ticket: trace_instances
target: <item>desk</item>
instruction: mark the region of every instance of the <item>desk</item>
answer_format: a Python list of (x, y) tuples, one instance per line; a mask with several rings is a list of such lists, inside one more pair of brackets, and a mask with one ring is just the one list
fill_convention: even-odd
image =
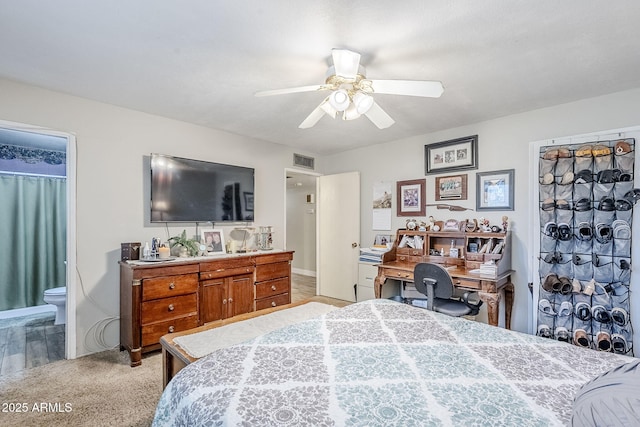
[[(504, 294), (505, 306), (505, 325), (506, 329), (511, 329), (511, 318), (513, 302), (514, 286), (511, 280), (511, 275), (514, 271), (510, 269), (494, 278), (490, 278), (470, 273), (468, 269), (463, 266), (450, 266), (447, 270), (452, 277), (455, 288), (479, 292), (480, 299), (487, 304), (488, 312), (488, 321), (490, 325), (498, 326), (499, 314), (499, 305), (502, 293)], [(380, 298), (382, 294), (382, 288), (387, 278), (411, 282), (415, 281), (413, 274), (416, 263), (412, 262), (394, 260), (377, 265), (378, 273), (374, 282), (374, 289), (376, 298)]]

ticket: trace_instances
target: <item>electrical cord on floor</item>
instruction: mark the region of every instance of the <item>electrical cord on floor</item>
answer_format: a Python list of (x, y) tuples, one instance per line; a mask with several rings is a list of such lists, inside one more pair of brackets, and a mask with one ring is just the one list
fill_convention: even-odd
[[(82, 293), (85, 299), (86, 299), (103, 313), (107, 316), (107, 317), (93, 324), (86, 332), (84, 338), (85, 347), (92, 352), (111, 349), (118, 347), (118, 345), (110, 345), (106, 342), (105, 335), (105, 331), (108, 325), (115, 321), (119, 320), (120, 317), (109, 314), (100, 304), (87, 294), (84, 285), (81, 274), (76, 263), (76, 272)], [(96, 343), (100, 346), (96, 348), (89, 340), (91, 335)]]
[[(117, 348), (118, 344), (113, 345), (109, 345), (106, 341), (105, 336), (105, 331), (108, 325), (115, 321), (119, 320), (119, 317), (112, 317), (103, 319), (95, 323), (89, 329), (86, 333), (85, 336), (84, 342), (87, 349), (93, 352)], [(88, 340), (91, 335), (95, 343), (97, 343), (98, 347), (94, 347), (92, 343)]]

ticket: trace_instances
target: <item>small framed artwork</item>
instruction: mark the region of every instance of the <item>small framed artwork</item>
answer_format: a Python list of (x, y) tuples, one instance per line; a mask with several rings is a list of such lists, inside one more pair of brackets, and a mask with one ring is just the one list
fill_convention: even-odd
[(417, 179), (419, 180), (397, 181), (397, 216), (411, 216), (415, 217), (420, 216), (425, 216), (426, 211), (425, 196), (426, 179)]
[(243, 192), (245, 204), (245, 210), (248, 211), (253, 211), (254, 209), (254, 194), (250, 192)]
[(452, 200), (467, 200), (467, 174), (461, 175), (436, 177), (435, 184), (436, 185), (435, 192), (435, 201)]
[(393, 243), (393, 235), (377, 234), (375, 237), (373, 245), (374, 248), (387, 248), (390, 243)]
[(201, 232), (201, 240), (207, 247), (207, 251), (213, 253), (225, 253), (225, 244), (223, 231), (220, 229), (203, 229)]
[(478, 135), (474, 135), (466, 137), (425, 145), (425, 174), (432, 174), (465, 170), (478, 169)]
[(514, 177), (515, 173), (514, 169), (497, 171), (477, 173), (476, 194), (476, 210), (499, 211), (514, 210)]

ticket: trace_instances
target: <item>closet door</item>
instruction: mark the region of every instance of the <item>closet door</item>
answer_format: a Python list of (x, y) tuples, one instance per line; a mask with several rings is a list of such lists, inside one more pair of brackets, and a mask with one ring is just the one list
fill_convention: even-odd
[(534, 334), (597, 350), (633, 355), (632, 307), (630, 288), (632, 280), (632, 230), (635, 204), (640, 198), (636, 183), (636, 144), (640, 133), (637, 129), (597, 134), (540, 142), (533, 145), (535, 160), (533, 202), (535, 207), (532, 264)]

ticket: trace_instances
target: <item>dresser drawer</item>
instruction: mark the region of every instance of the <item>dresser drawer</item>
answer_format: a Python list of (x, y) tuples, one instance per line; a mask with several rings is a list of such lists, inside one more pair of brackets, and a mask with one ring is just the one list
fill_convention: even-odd
[(293, 252), (280, 252), (264, 253), (265, 252), (255, 255), (255, 264), (258, 265), (275, 263), (280, 262), (289, 261), (293, 259)]
[(198, 315), (192, 315), (190, 316), (182, 317), (166, 321), (144, 326), (142, 328), (142, 345), (145, 346), (156, 344), (158, 343), (163, 335), (170, 333), (182, 331), (194, 328), (198, 326)]
[(182, 295), (196, 292), (198, 287), (198, 274), (188, 274), (186, 275), (159, 277), (150, 279), (145, 279), (143, 282), (142, 297), (143, 301), (147, 301), (155, 299)]
[(289, 292), (289, 278), (285, 277), (285, 278), (276, 279), (263, 282), (259, 283), (256, 283), (256, 299), (259, 299), (276, 295)]
[(256, 310), (260, 310), (268, 308), (273, 307), (289, 304), (290, 302), (290, 297), (289, 292), (285, 294), (281, 294), (270, 298), (265, 298), (258, 300), (257, 299), (255, 303), (256, 307)]
[(197, 292), (192, 294), (149, 301), (142, 303), (141, 316), (141, 323), (144, 325), (193, 314), (197, 315)]
[(219, 278), (226, 277), (235, 276), (253, 273), (255, 267), (251, 266), (241, 266), (243, 267), (238, 267), (222, 268), (215, 270), (200, 273), (200, 280), (206, 280)]
[(199, 263), (199, 270), (201, 274), (205, 272), (216, 272), (224, 270), (233, 269), (241, 267), (253, 267), (255, 263), (254, 258), (249, 256), (244, 256), (242, 257), (234, 257), (217, 259), (213, 261), (207, 261)]
[(284, 262), (279, 262), (270, 264), (256, 265), (256, 282), (259, 282), (276, 278), (287, 277), (290, 275), (290, 265), (288, 261)]

